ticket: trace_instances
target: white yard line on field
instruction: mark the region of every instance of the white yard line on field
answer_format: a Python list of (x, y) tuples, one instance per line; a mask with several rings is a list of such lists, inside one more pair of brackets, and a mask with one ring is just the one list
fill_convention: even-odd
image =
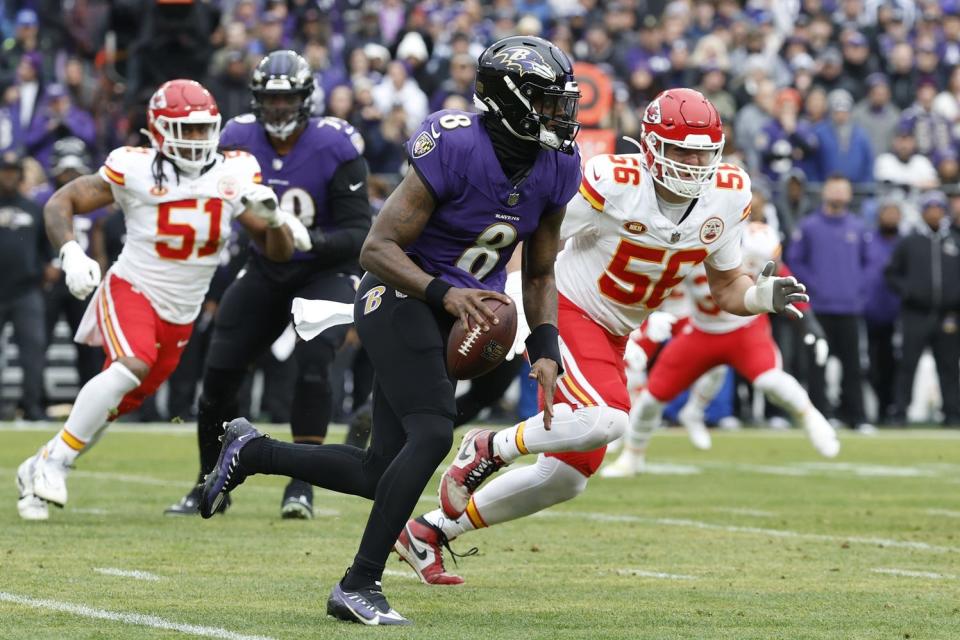
[(631, 523), (681, 527), (776, 537), (857, 544), (928, 551), (936, 553), (959, 553), (960, 548), (934, 545), (922, 542), (896, 540), (880, 538), (807, 533), (794, 531), (753, 527), (723, 525), (687, 519), (673, 518), (655, 518), (627, 515), (621, 515), (593, 512), (561, 511), (545, 511), (537, 513), (534, 517), (567, 518), (583, 519), (598, 522), (608, 522)]
[(180, 623), (149, 615), (110, 611), (56, 600), (35, 598), (0, 591), (0, 601), (41, 609), (60, 612), (80, 617), (112, 621), (129, 625), (174, 631), (199, 637), (216, 638), (224, 640), (275, 640), (271, 637), (241, 634), (217, 627), (210, 627)]
[(623, 576), (631, 576), (652, 578), (676, 580), (696, 580), (696, 576), (691, 576), (679, 574), (675, 574), (653, 571), (639, 569), (625, 568), (616, 570), (616, 574)]
[(714, 511), (728, 513), (738, 515), (742, 515), (756, 517), (774, 517), (777, 515), (775, 512), (748, 508), (734, 507), (717, 507), (712, 510)]
[(94, 572), (104, 575), (119, 577), (123, 577), (146, 581), (158, 581), (163, 580), (161, 576), (149, 572), (133, 570), (125, 570), (117, 568), (107, 567), (101, 568), (93, 568)]
[(958, 511), (943, 509), (932, 508), (924, 511), (929, 515), (941, 516), (951, 518), (960, 518), (960, 511)]
[(870, 572), (881, 574), (908, 577), (935, 579), (952, 579), (957, 577), (949, 574), (942, 574), (933, 572), (909, 570), (890, 568), (873, 568)]

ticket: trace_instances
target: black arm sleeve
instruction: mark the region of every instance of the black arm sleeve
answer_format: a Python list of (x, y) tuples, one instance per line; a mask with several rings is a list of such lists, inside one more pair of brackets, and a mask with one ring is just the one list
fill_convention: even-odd
[(318, 256), (317, 263), (322, 266), (331, 266), (341, 262), (357, 259), (362, 245), (371, 226), (371, 209), (368, 198), (368, 172), (366, 162), (361, 156), (342, 164), (337, 168), (328, 185), (328, 203), (336, 229), (325, 232), (319, 229), (311, 229), (310, 233), (313, 244), (312, 252)]

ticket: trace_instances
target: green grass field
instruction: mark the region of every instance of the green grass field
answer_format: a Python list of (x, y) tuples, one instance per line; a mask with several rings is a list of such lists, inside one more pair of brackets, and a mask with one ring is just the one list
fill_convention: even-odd
[[(960, 433), (934, 430), (893, 431), (871, 438), (843, 435), (843, 451), (836, 463), (819, 460), (801, 434), (750, 430), (717, 434), (712, 452), (696, 452), (678, 430), (663, 432), (654, 439), (649, 458), (666, 472), (625, 480), (593, 480), (583, 496), (536, 517), (473, 533), (454, 542), (455, 548), (480, 547), (480, 555), (460, 561), (463, 587), (425, 587), (393, 555), (383, 585), (394, 606), (416, 623), (412, 628), (374, 629), (341, 623), (325, 617), (325, 598), (352, 558), (369, 506), (363, 499), (318, 492), (318, 518), (306, 523), (279, 520), (280, 478), (254, 477), (238, 490), (232, 511), (211, 521), (163, 517), (162, 509), (182, 495), (195, 471), (195, 436), (184, 427), (143, 429), (119, 427), (81, 460), (70, 480), (70, 504), (47, 522), (21, 522), (16, 513), (15, 467), (54, 431), (18, 431), (7, 426), (0, 433), (0, 638), (115, 639), (214, 637), (235, 639), (351, 638), (381, 634), (392, 638), (491, 639), (625, 638), (662, 639), (960, 639)], [(423, 511), (435, 506), (434, 482), (421, 504)], [(110, 572), (141, 572), (137, 578)]]

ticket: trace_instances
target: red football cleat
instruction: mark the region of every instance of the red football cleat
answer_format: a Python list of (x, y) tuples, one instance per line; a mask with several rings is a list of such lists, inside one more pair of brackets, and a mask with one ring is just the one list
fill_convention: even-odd
[[(395, 543), (394, 548), (403, 560), (412, 567), (423, 583), (435, 585), (458, 585), (464, 582), (462, 577), (445, 571), (442, 546), (447, 548), (455, 556), (443, 531), (431, 524), (421, 517), (409, 520)], [(465, 555), (473, 555), (477, 551), (473, 549)]]
[(493, 454), (493, 438), (495, 431), (488, 429), (473, 429), (465, 435), (456, 456), (441, 478), (439, 492), (441, 508), (447, 517), (454, 519), (462, 515), (471, 496), (483, 481), (505, 465), (501, 459)]

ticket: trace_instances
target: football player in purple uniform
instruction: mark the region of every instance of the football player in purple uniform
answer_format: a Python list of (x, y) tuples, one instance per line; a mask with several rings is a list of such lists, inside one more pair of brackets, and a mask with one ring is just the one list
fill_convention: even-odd
[(357, 292), (354, 313), (356, 328), (376, 370), (371, 446), (366, 450), (340, 445), (315, 446), (284, 443), (264, 436), (243, 418), (228, 425), (217, 465), (206, 480), (201, 497), (201, 515), (210, 517), (228, 492), (253, 473), (293, 476), (321, 487), (373, 499), (373, 506), (353, 564), (329, 596), (327, 612), (340, 619), (371, 625), (409, 624), (408, 620), (389, 606), (380, 582), (388, 554), (435, 470), (451, 448), (455, 413), (454, 384), (446, 370), (445, 347), (450, 328), (458, 321), (488, 327), (494, 318), (483, 300), (489, 297), (510, 304), (503, 292), (506, 264), (518, 242), (523, 241), (523, 300), (531, 333), (526, 343), (532, 366), (531, 375), (552, 398), (560, 366), (557, 323), (557, 294), (553, 269), (566, 202), (577, 192), (581, 176), (579, 153), (573, 141), (580, 127), (576, 119), (580, 94), (569, 59), (559, 48), (541, 38), (514, 36), (493, 43), (480, 57), (474, 97), (481, 114), (447, 110), (431, 114), (406, 143), (411, 169), (383, 206), (363, 247), (360, 261), (367, 271)]
[[(200, 452), (200, 483), (217, 461), (224, 421), (237, 417), (237, 396), (251, 364), (279, 337), (291, 321), (291, 304), (294, 297), (350, 302), (354, 299), (360, 249), (372, 222), (367, 193), (367, 165), (362, 156), (363, 141), (359, 133), (343, 119), (310, 117), (314, 78), (308, 62), (294, 51), (282, 50), (271, 53), (259, 63), (251, 79), (253, 113), (230, 119), (221, 133), (221, 148), (243, 150), (254, 155), (261, 167), (263, 183), (273, 189), (279, 198), (279, 216), (295, 215), (309, 231), (311, 250), (296, 252), (291, 262), (273, 262), (255, 247), (244, 270), (227, 289), (216, 312), (214, 330), (206, 360), (198, 409), (198, 440)], [(333, 411), (329, 371), (336, 352), (345, 339), (348, 325), (330, 328), (312, 341), (299, 341), (294, 349), (297, 371), (291, 414), (291, 427), (294, 443), (322, 444)], [(281, 503), (281, 517), (308, 519), (313, 517), (313, 487), (308, 482), (292, 479), (285, 489)], [(166, 511), (167, 515), (197, 514), (199, 485)]]

